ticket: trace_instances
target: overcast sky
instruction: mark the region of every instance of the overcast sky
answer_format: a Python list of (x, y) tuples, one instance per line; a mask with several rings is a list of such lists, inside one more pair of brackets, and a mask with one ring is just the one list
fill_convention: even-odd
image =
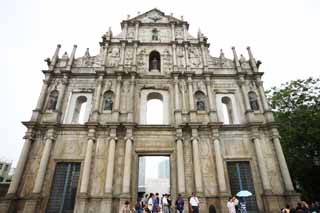
[(38, 98), (42, 84), (43, 75), (41, 70), (46, 68), (44, 58), (51, 57), (58, 43), (62, 45), (61, 54), (66, 50), (70, 55), (73, 44), (78, 44), (77, 56), (83, 56), (86, 47), (90, 48), (91, 55), (98, 54), (100, 37), (111, 26), (114, 34), (120, 33), (120, 23), (129, 13), (133, 18), (139, 10), (142, 13), (156, 7), (167, 14), (173, 13), (178, 19), (182, 14), (191, 26), (189, 30), (195, 37), (199, 26), (211, 44), (210, 49), (211, 55), (218, 56), (221, 47), (227, 57), (232, 57), (230, 46), (235, 46), (238, 53), (247, 55), (246, 46), (251, 46), (255, 58), (264, 62), (259, 70), (265, 72), (264, 79), (266, 88), (279, 85), (290, 80), (312, 76), (319, 76), (320, 24), (320, 0), (210, 0), (206, 1), (166, 0), (152, 1), (148, 0), (138, 1), (77, 0), (2, 0), (0, 10), (1, 41), (0, 64), (2, 82), (0, 86), (2, 99), (1, 103), (1, 141), (0, 158), (16, 163), (22, 147), (25, 129), (20, 122), (29, 120)]

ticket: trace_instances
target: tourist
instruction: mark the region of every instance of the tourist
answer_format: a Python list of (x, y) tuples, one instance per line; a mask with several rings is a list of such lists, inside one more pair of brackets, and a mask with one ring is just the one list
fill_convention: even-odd
[(146, 212), (148, 208), (148, 194), (146, 194), (143, 200), (143, 207)]
[(227, 204), (227, 207), (229, 211), (229, 213), (236, 213), (236, 210), (234, 201), (234, 197), (229, 197)]
[(153, 205), (152, 212), (157, 212), (155, 213), (160, 212), (160, 202), (159, 193), (156, 193), (156, 194), (153, 199)]
[(240, 211), (240, 205), (239, 200), (235, 197), (237, 196), (233, 196), (233, 201), (235, 205), (236, 212)]
[(313, 213), (319, 213), (319, 210), (316, 204), (317, 203), (312, 202), (311, 205), (310, 212)]
[(178, 194), (178, 198), (176, 199), (175, 204), (177, 212), (178, 213), (183, 213), (184, 211), (184, 201), (181, 195), (182, 194)]
[(281, 213), (290, 213), (290, 207), (287, 203), (286, 207), (281, 210)]
[(167, 194), (167, 198), (169, 210), (169, 213), (171, 213), (171, 208), (172, 204), (171, 195), (169, 194)]
[(169, 209), (168, 196), (169, 195), (165, 194), (164, 195), (162, 199), (162, 212), (165, 213), (169, 213)]
[(143, 208), (144, 210), (143, 206), (143, 202), (141, 198), (138, 198), (136, 203), (135, 206), (135, 211), (138, 213), (143, 213)]
[(191, 209), (193, 213), (199, 213), (199, 200), (196, 196), (194, 192), (193, 192), (189, 202), (191, 206)]
[(125, 203), (123, 207), (121, 209), (121, 213), (131, 213), (130, 206), (130, 202), (129, 201), (125, 201)]
[(304, 213), (304, 211), (301, 203), (299, 202), (298, 201), (296, 209), (296, 213)]
[(243, 213), (247, 213), (246, 207), (246, 203), (244, 199), (244, 198), (241, 197), (240, 200), (240, 212)]
[(305, 213), (308, 213), (309, 211), (309, 205), (304, 201), (302, 201), (302, 209), (303, 209)]
[(152, 212), (154, 204), (153, 198), (154, 200), (154, 194), (152, 193), (150, 193), (147, 204), (148, 206), (148, 208), (146, 209), (148, 212)]

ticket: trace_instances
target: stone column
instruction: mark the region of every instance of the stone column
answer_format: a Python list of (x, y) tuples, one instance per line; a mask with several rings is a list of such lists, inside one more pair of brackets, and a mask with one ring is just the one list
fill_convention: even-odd
[(188, 46), (185, 42), (184, 49), (184, 55), (186, 67), (187, 67), (191, 66), (189, 64), (188, 49)]
[(184, 164), (183, 146), (183, 140), (181, 137), (177, 137), (176, 141), (177, 147), (177, 168), (178, 186), (178, 193), (184, 194), (185, 192), (185, 181)]
[(286, 191), (291, 192), (295, 191), (294, 190), (294, 188), (292, 182), (287, 165), (282, 149), (279, 138), (279, 136), (275, 136), (274, 138), (273, 136), (273, 141), (275, 148), (276, 153), (280, 167), (280, 169), (285, 186)]
[(37, 104), (36, 109), (33, 111), (36, 111), (41, 112), (43, 109), (44, 102), (46, 97), (46, 93), (47, 94), (50, 81), (51, 76), (49, 75), (51, 74), (47, 75), (46, 75), (44, 80), (43, 81), (43, 82), (39, 98)]
[(224, 170), (223, 158), (221, 153), (220, 142), (218, 138), (216, 138), (215, 137), (214, 142), (215, 160), (216, 164), (218, 180), (219, 188), (219, 192), (222, 193), (226, 193), (227, 189), (226, 184), (226, 180)]
[(256, 80), (256, 81), (260, 95), (264, 110), (264, 111), (268, 111), (270, 110), (267, 100), (263, 86), (263, 82), (259, 79)]
[(128, 116), (127, 121), (129, 122), (133, 122), (133, 115), (135, 103), (134, 105), (135, 92), (134, 94), (135, 86), (135, 73), (131, 73), (131, 81), (130, 94), (131, 98), (127, 101), (129, 101), (128, 107), (129, 105)]
[(73, 48), (72, 52), (69, 59), (67, 66), (67, 70), (70, 71), (72, 67), (75, 56), (77, 45), (74, 45)]
[(99, 73), (98, 78), (96, 82), (97, 83), (96, 85), (94, 101), (94, 104), (92, 112), (92, 116), (91, 121), (97, 121), (98, 119), (99, 109), (101, 96), (101, 92), (103, 81), (103, 74)]
[(55, 66), (58, 61), (59, 57), (59, 53), (61, 46), (59, 43), (57, 46), (54, 54), (51, 61), (50, 70), (53, 70)]
[(93, 146), (95, 139), (94, 137), (95, 131), (94, 129), (90, 129), (88, 134), (89, 136), (87, 144), (86, 152), (84, 161), (84, 165), (83, 169), (82, 178), (80, 189), (80, 193), (85, 194), (89, 193), (88, 192), (89, 181), (91, 170), (91, 166), (92, 156)]
[(207, 51), (203, 43), (201, 43), (201, 47), (202, 57), (203, 64), (206, 69), (208, 67), (207, 56)]
[[(172, 43), (172, 47), (173, 57), (173, 63), (174, 69), (176, 69), (177, 65), (176, 50), (176, 44), (174, 43)], [(173, 70), (175, 71), (177, 70)]]
[(15, 195), (19, 186), (24, 169), (27, 162), (28, 156), (28, 154), (30, 151), (31, 146), (33, 138), (32, 137), (32, 129), (28, 129), (28, 130), (24, 138), (25, 140), (20, 156), (18, 161), (17, 166), (15, 170), (15, 173), (10, 184), (10, 186), (7, 193), (7, 196), (14, 195)]
[(194, 102), (193, 89), (192, 80), (191, 76), (188, 76), (188, 82), (187, 80), (189, 95), (189, 105), (190, 111), (194, 111)]
[(171, 22), (171, 35), (172, 39), (171, 37), (172, 41), (175, 41), (175, 23), (173, 22)]
[(256, 77), (256, 84), (257, 84), (260, 97), (260, 99), (262, 103), (264, 111), (264, 113), (265, 117), (268, 122), (274, 122), (273, 114), (271, 109), (267, 101), (267, 100), (263, 86), (263, 82), (260, 79), (260, 77)]
[(106, 176), (105, 189), (105, 193), (109, 194), (112, 193), (113, 179), (114, 169), (115, 151), (116, 139), (117, 141), (116, 134), (116, 129), (111, 129), (111, 131), (109, 143), (108, 154), (107, 169)]
[(176, 124), (182, 123), (181, 122), (182, 118), (181, 117), (181, 112), (180, 95), (179, 88), (178, 81), (179, 83), (178, 75), (177, 73), (173, 73), (174, 79), (174, 90), (175, 108), (174, 112), (175, 116), (175, 120)]
[(235, 47), (232, 47), (233, 57), (234, 55), (234, 61), (236, 68), (237, 72), (242, 72), (241, 65), (240, 65), (238, 57), (236, 52)]
[(104, 46), (103, 62), (103, 65), (106, 66), (107, 66), (108, 60), (107, 62), (108, 52), (108, 47), (109, 47), (108, 43), (105, 43)]
[(135, 40), (138, 41), (139, 37), (139, 22), (136, 22), (135, 27)]
[(45, 176), (50, 155), (52, 146), (54, 139), (54, 129), (49, 129), (45, 140), (45, 144), (40, 162), (40, 164), (37, 175), (35, 180), (35, 184), (33, 189), (33, 193), (36, 194), (40, 193), (41, 192)]
[(83, 213), (87, 212), (86, 207), (87, 209), (88, 196), (89, 190), (88, 190), (90, 178), (91, 170), (92, 155), (93, 147), (95, 139), (95, 129), (90, 129), (88, 135), (88, 140), (86, 150), (82, 175), (80, 189), (80, 196), (78, 208), (77, 213)]
[(183, 31), (184, 37), (184, 41), (187, 41), (187, 28), (186, 24), (183, 24)]
[(120, 103), (121, 87), (121, 81), (122, 83), (121, 79), (122, 79), (121, 75), (119, 75), (117, 76), (116, 91), (115, 102), (114, 106), (113, 115), (113, 121), (116, 122), (118, 121), (120, 108)]
[(191, 137), (192, 142), (193, 160), (194, 172), (195, 184), (196, 192), (201, 194), (203, 192), (202, 179), (201, 166), (199, 152), (199, 139), (197, 129), (192, 129), (192, 139)]
[(258, 137), (254, 137), (252, 140), (254, 144), (256, 154), (258, 163), (259, 170), (260, 172), (260, 176), (262, 180), (262, 184), (263, 186), (264, 192), (269, 192), (271, 191), (271, 187), (269, 178), (267, 170), (265, 163), (265, 160), (262, 152), (262, 148), (259, 140)]
[(134, 42), (134, 46), (133, 51), (134, 49), (133, 54), (133, 65), (136, 66), (137, 64), (137, 59), (136, 61), (137, 56), (136, 58), (137, 52), (138, 43), (136, 42)]
[(126, 194), (130, 192), (131, 173), (132, 154), (132, 144), (133, 140), (132, 133), (132, 129), (127, 129), (127, 135), (125, 139), (126, 143), (125, 153), (124, 166), (123, 182), (122, 189), (122, 193)]
[(121, 54), (120, 63), (123, 67), (124, 64), (125, 54), (125, 48), (126, 44), (127, 43), (123, 42), (121, 44)]
[(243, 98), (242, 100), (244, 101), (245, 109), (247, 111), (245, 111), (247, 118), (247, 120), (248, 122), (253, 121), (254, 116), (253, 114), (253, 110), (251, 110), (248, 94), (247, 86), (243, 76), (241, 76), (239, 82), (238, 80), (238, 84), (240, 88), (241, 94)]
[(191, 122), (196, 121), (196, 112), (194, 107), (194, 103), (193, 88), (192, 79), (190, 75), (188, 77), (188, 82), (187, 80), (188, 85), (189, 97), (189, 106), (190, 116), (190, 120)]
[(210, 122), (214, 122), (218, 121), (216, 110), (216, 101), (215, 92), (212, 91), (211, 80), (210, 81), (210, 76), (206, 76), (206, 82), (205, 80), (206, 86), (209, 102), (209, 114)]
[(65, 91), (68, 84), (68, 82), (69, 80), (67, 75), (65, 73), (62, 80), (61, 90), (60, 88), (58, 100), (57, 102), (56, 109), (58, 112), (62, 112), (61, 111), (63, 100), (65, 96)]

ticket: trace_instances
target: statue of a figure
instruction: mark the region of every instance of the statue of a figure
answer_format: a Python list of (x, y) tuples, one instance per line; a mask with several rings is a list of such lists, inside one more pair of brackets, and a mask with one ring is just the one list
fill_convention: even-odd
[(158, 30), (157, 29), (153, 29), (152, 32), (152, 39), (153, 41), (157, 41), (158, 39)]
[(255, 111), (258, 110), (259, 110), (259, 106), (256, 94), (254, 92), (250, 92), (249, 95), (249, 101), (251, 109)]
[(106, 98), (105, 103), (104, 110), (112, 110), (113, 106), (113, 102), (111, 98), (112, 97), (107, 97), (107, 100)]
[(197, 111), (204, 111), (205, 109), (205, 105), (203, 101), (202, 100), (198, 100), (196, 103)]
[(50, 110), (56, 110), (56, 108), (58, 97), (57, 93), (52, 93), (49, 97), (49, 99), (47, 109)]
[(151, 62), (151, 70), (159, 70), (159, 65), (158, 61), (156, 57), (154, 57)]

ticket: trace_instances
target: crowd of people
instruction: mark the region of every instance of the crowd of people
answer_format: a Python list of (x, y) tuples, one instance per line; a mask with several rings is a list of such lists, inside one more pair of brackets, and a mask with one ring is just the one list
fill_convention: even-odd
[(291, 209), (290, 205), (287, 204), (285, 208), (281, 209), (281, 213), (320, 213), (320, 203), (318, 202), (312, 202), (308, 204), (307, 202), (303, 201), (302, 202), (298, 202), (296, 207), (294, 208), (293, 206)]
[[(151, 194), (146, 194), (144, 198), (138, 198), (136, 203), (135, 204), (133, 209), (130, 209), (130, 202), (126, 201), (124, 206), (122, 207), (121, 212), (124, 213), (130, 213), (133, 211), (139, 213), (174, 213), (172, 212), (182, 213), (184, 212), (185, 202), (181, 194), (180, 193), (174, 203), (172, 203), (171, 196), (170, 194), (164, 194), (160, 197), (159, 193), (149, 193)], [(192, 193), (192, 196), (188, 199), (190, 211), (194, 213), (199, 213), (199, 200), (196, 196), (195, 193)]]
[[(133, 208), (130, 207), (130, 202), (127, 200), (121, 210), (121, 213), (130, 213), (134, 212), (141, 213), (174, 213), (172, 212), (182, 213), (184, 212), (185, 202), (180, 193), (174, 203), (172, 203), (171, 196), (170, 194), (163, 194), (160, 198), (159, 193), (149, 193), (151, 194), (146, 194), (144, 198), (138, 198)], [(297, 203), (297, 206), (292, 208), (288, 205), (280, 210), (281, 213), (320, 213), (320, 202), (313, 202), (309, 204), (304, 201)], [(239, 199), (235, 196), (230, 196), (227, 203), (228, 213), (247, 213), (245, 200), (240, 197)], [(189, 212), (195, 213), (199, 213), (199, 198), (193, 193), (188, 199), (188, 204), (187, 204)]]

